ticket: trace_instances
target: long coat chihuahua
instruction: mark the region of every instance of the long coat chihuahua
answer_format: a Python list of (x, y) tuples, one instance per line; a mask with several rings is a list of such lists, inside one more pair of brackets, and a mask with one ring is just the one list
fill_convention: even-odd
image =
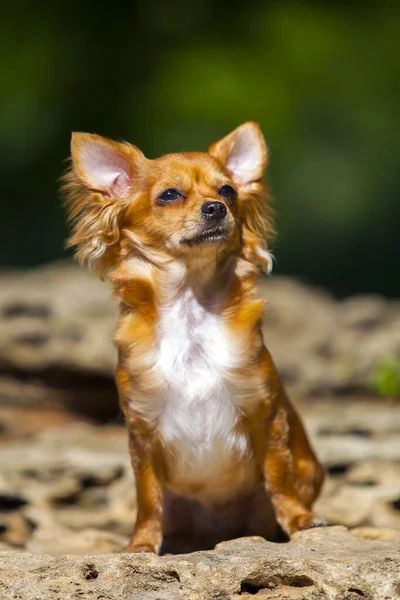
[(255, 281), (260, 268), (269, 272), (272, 261), (265, 244), (272, 230), (262, 179), (267, 163), (267, 148), (257, 123), (247, 122), (210, 147), (208, 153), (192, 152), (170, 154), (149, 161), (137, 147), (85, 133), (72, 134), (72, 166), (65, 179), (66, 205), (74, 228), (68, 244), (76, 248), (77, 259), (94, 267), (100, 276), (111, 281), (119, 306), (119, 320), (115, 338), (118, 350), (117, 385), (129, 433), (129, 447), (137, 488), (137, 517), (128, 552), (187, 551), (212, 548), (217, 542), (245, 535), (258, 535), (271, 539), (325, 523), (310, 511), (323, 482), (323, 471), (310, 446), (298, 415), (286, 396), (275, 367), (263, 341), (261, 329), (264, 303), (257, 295)]

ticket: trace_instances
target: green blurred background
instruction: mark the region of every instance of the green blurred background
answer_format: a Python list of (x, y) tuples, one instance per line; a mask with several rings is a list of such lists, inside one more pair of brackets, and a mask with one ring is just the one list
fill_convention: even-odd
[(400, 154), (398, 150), (400, 135), (400, 2), (288, 2), (201, 0), (96, 1), (88, 0), (51, 1), (3, 0), (0, 24), (1, 69), (0, 80), (0, 156), (1, 176), (0, 262), (2, 266), (33, 266), (66, 256), (63, 245), (67, 233), (56, 181), (63, 170), (71, 130), (82, 130), (132, 141), (150, 157), (171, 151), (203, 149), (245, 120), (259, 121), (271, 151), (269, 175), (277, 212), (276, 273), (294, 275), (328, 288), (338, 296), (362, 292), (377, 292), (400, 297)]

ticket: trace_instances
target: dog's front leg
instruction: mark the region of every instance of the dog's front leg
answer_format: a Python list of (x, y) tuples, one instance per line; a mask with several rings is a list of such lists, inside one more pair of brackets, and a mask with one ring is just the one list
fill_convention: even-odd
[(277, 372), (268, 352), (265, 349), (262, 359), (263, 372), (268, 382), (268, 401), (260, 406), (259, 411), (250, 419), (253, 444), (257, 459), (263, 474), (265, 488), (273, 506), (277, 520), (283, 529), (290, 535), (299, 530), (320, 526), (327, 524), (325, 520), (318, 517), (307, 508), (300, 498), (295, 485), (294, 463), (292, 454), (293, 440), (291, 445), (287, 401)]
[(288, 441), (288, 429), (286, 409), (282, 405), (272, 419), (267, 432), (264, 431), (265, 441), (263, 445), (262, 467), (266, 489), (272, 503), (278, 521), (284, 530), (290, 535), (299, 530), (325, 525), (325, 521), (314, 514), (302, 503), (295, 488), (293, 469), (293, 459)]
[(288, 428), (285, 408), (280, 406), (272, 417), (258, 418), (252, 427), (252, 435), (254, 448), (263, 474), (265, 487), (274, 509), (277, 520), (283, 529), (290, 535), (299, 530), (326, 524), (323, 520), (319, 518), (307, 509), (301, 501), (295, 489), (293, 475), (293, 463), (290, 449), (288, 443)]
[(131, 460), (135, 477), (137, 494), (137, 517), (133, 534), (125, 552), (148, 552), (159, 553), (162, 541), (162, 531), (163, 497), (161, 480), (156, 468), (152, 442), (152, 436), (139, 434), (129, 429), (129, 445)]

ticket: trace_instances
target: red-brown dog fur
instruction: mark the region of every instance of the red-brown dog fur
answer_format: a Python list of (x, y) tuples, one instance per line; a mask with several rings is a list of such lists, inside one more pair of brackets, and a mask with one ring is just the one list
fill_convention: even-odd
[(65, 180), (66, 204), (74, 229), (68, 245), (76, 247), (78, 260), (87, 262), (112, 283), (121, 310), (115, 339), (118, 350), (117, 382), (121, 405), (128, 426), (130, 451), (137, 489), (137, 518), (128, 552), (184, 551), (212, 547), (219, 541), (243, 535), (257, 535), (275, 539), (279, 526), (287, 534), (324, 523), (309, 510), (320, 491), (324, 473), (309, 444), (299, 417), (287, 398), (261, 333), (264, 303), (257, 295), (255, 283), (259, 268), (269, 271), (271, 259), (265, 244), (272, 231), (262, 179), (267, 162), (267, 149), (258, 125), (249, 121), (212, 146), (207, 153), (177, 153), (150, 160), (131, 144), (114, 142), (91, 134), (75, 133), (72, 140), (72, 166)]

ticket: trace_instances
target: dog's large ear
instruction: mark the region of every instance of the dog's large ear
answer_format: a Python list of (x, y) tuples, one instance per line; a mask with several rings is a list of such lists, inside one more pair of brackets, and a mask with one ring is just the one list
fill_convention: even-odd
[(76, 132), (72, 134), (71, 145), (71, 155), (73, 168), (76, 174), (85, 185), (92, 190), (97, 191), (109, 197), (126, 197), (130, 193), (133, 183), (133, 169), (132, 158), (129, 153), (127, 145), (109, 140), (93, 134)]
[(142, 162), (146, 160), (140, 150), (129, 144), (115, 142), (93, 134), (83, 133), (73, 133), (71, 144), (71, 167), (64, 178), (63, 189), (69, 218), (73, 223), (73, 232), (67, 243), (68, 247), (76, 247), (76, 255), (80, 262), (86, 262), (95, 267), (101, 276), (111, 267), (118, 251), (122, 218), (129, 199), (134, 190), (136, 174)]
[(255, 122), (247, 122), (237, 128), (221, 140), (212, 144), (209, 149), (209, 153), (216, 158), (223, 164), (230, 174), (234, 182), (239, 185), (245, 185), (258, 180), (262, 177), (267, 165), (267, 148), (263, 136), (259, 127)]
[(261, 180), (267, 165), (268, 150), (259, 126), (254, 122), (247, 122), (237, 128), (221, 140), (212, 144), (209, 149), (209, 153), (223, 165), (236, 185), (239, 193), (239, 209), (242, 225), (242, 252), (245, 259), (259, 266), (266, 272), (270, 272), (272, 267), (272, 256), (267, 250), (267, 238), (271, 237), (274, 232), (271, 216), (271, 210), (267, 204), (265, 188)]

